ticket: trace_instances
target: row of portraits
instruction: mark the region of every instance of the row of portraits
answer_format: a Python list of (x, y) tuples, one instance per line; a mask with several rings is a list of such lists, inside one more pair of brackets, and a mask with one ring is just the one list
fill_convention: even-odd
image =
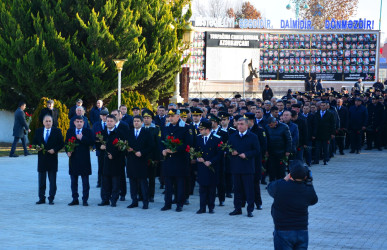
[(350, 42), (346, 43), (342, 42), (324, 42), (316, 41), (308, 42), (310, 41), (305, 42), (301, 41), (280, 41), (282, 42), (274, 41), (259, 41), (259, 48), (268, 49), (329, 49), (327, 50), (334, 49), (376, 49), (376, 42)]
[(353, 65), (376, 65), (376, 58), (374, 57), (341, 58), (333, 57), (328, 57), (330, 58), (324, 57), (303, 58), (295, 57), (291, 57), (289, 58), (266, 58), (260, 59), (260, 65), (298, 65), (331, 65), (335, 66), (337, 65), (341, 66), (342, 65), (346, 66)]
[(279, 50), (281, 51), (275, 50), (260, 50), (260, 59), (267, 58), (272, 58), (301, 57), (299, 58), (308, 57), (354, 57), (352, 58), (361, 57), (376, 57), (376, 50)]
[(375, 66), (354, 66), (356, 65), (348, 66), (318, 66), (320, 65), (315, 66), (311, 66), (279, 65), (281, 66), (273, 65), (260, 65), (260, 73), (313, 73), (369, 73), (375, 73)]
[(310, 42), (308, 41), (317, 42), (321, 41), (324, 42), (377, 42), (377, 34), (271, 34), (265, 33), (267, 34), (260, 34), (259, 37), (260, 41), (287, 41)]

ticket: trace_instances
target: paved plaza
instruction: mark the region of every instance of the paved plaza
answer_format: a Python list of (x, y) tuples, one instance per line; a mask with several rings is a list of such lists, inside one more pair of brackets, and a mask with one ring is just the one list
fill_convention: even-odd
[[(227, 214), (233, 210), (232, 199), (226, 199), (226, 207), (215, 207), (215, 214), (195, 214), (199, 207), (198, 190), (190, 200), (191, 204), (185, 207), (180, 214), (172, 210), (161, 213), (160, 209), (163, 205), (163, 196), (157, 183), (155, 203), (150, 203), (150, 210), (144, 210), (140, 208), (129, 209), (125, 208), (131, 203), (129, 194), (124, 202), (119, 201), (116, 207), (98, 207), (100, 189), (96, 188), (96, 173), (97, 159), (92, 152), (93, 175), (89, 178), (91, 185), (89, 207), (78, 206), (70, 207), (66, 204), (71, 201), (70, 180), (68, 173), (68, 158), (63, 152), (60, 156), (59, 170), (57, 181), (58, 189), (54, 205), (34, 205), (38, 198), (37, 155), (15, 158), (4, 157), (0, 158), (1, 179), (0, 186), (0, 249), (219, 249), (273, 249), (272, 236), (273, 224), (270, 212), (272, 200), (262, 184), (263, 211), (254, 210), (254, 218), (247, 218), (245, 209), (242, 216), (231, 216)], [(319, 203), (310, 208), (309, 249), (387, 249), (387, 152), (364, 151), (359, 155), (348, 154), (344, 155), (333, 158), (327, 166), (320, 165), (312, 167), (315, 188), (319, 199)]]

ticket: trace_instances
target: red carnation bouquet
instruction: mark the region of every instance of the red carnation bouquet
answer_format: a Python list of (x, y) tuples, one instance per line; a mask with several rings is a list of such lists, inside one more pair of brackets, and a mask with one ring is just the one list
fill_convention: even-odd
[(66, 150), (66, 151), (71, 153), (74, 152), (75, 147), (79, 145), (76, 142), (75, 144), (76, 138), (77, 137), (72, 136), (74, 137), (69, 138), (65, 146)]
[(32, 114), (30, 114), (27, 112), (25, 112), (26, 118), (26, 122), (29, 124), (31, 122), (32, 118)]
[(162, 142), (165, 146), (166, 148), (171, 150), (172, 152), (176, 152), (178, 146), (182, 145), (182, 143), (180, 139), (176, 138), (176, 139), (172, 136), (167, 136), (166, 140), (162, 141)]
[(115, 146), (120, 150), (118, 151), (124, 151), (129, 148), (127, 141), (124, 141), (120, 139), (116, 138), (115, 138), (112, 143)]
[(96, 131), (97, 142), (101, 143), (102, 145), (106, 145), (106, 141), (105, 143), (104, 138), (101, 132), (102, 131), (98, 131), (97, 133)]
[(234, 151), (231, 146), (232, 145), (226, 144), (228, 143), (223, 143), (223, 141), (221, 141), (218, 145), (218, 146), (221, 150), (226, 152), (231, 153)]
[(44, 153), (45, 155), (46, 151), (43, 144), (39, 145), (29, 145), (29, 149), (34, 149), (38, 151), (42, 151), (43, 155)]
[(193, 148), (192, 148), (188, 145), (187, 144), (186, 151), (186, 152), (190, 154), (190, 159), (192, 160), (196, 160), (197, 158), (201, 158), (202, 156), (202, 152), (197, 151)]

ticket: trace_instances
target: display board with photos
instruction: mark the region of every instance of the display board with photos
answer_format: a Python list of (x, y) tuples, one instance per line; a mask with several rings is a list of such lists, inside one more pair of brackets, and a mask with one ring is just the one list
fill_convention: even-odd
[(205, 32), (194, 32), (194, 39), (192, 44), (191, 47), (183, 52), (183, 58), (186, 58), (190, 53), (191, 55), (186, 64), (182, 65), (182, 67), (189, 67), (190, 71), (189, 76), (191, 80), (204, 80), (205, 78)]
[(376, 59), (378, 35), (375, 33), (357, 34), (336, 34), (332, 33), (326, 34), (278, 34), (262, 33), (260, 36), (260, 66), (259, 70), (261, 79), (282, 80), (304, 80), (310, 76), (320, 79), (330, 81), (351, 81), (361, 78), (367, 81), (373, 81), (375, 77)]

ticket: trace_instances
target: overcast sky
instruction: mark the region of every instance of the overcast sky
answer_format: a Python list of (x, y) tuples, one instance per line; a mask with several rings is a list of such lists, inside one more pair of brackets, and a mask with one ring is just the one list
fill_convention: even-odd
[[(285, 19), (294, 18), (295, 16), (294, 12), (286, 9), (286, 6), (289, 2), (289, 0), (249, 0), (263, 15), (265, 17), (271, 20), (275, 28), (280, 28), (280, 19)], [(381, 0), (359, 0), (359, 3), (357, 13), (354, 19), (362, 18), (366, 18), (368, 20), (375, 20), (375, 29), (378, 29), (379, 23), (379, 17)], [(382, 18), (381, 27), (381, 31), (382, 41), (385, 41), (387, 37), (387, 0), (382, 0), (383, 2)], [(244, 2), (240, 0), (223, 0), (232, 4)], [(202, 4), (212, 0), (194, 0)], [(195, 11), (195, 8), (192, 9)]]

